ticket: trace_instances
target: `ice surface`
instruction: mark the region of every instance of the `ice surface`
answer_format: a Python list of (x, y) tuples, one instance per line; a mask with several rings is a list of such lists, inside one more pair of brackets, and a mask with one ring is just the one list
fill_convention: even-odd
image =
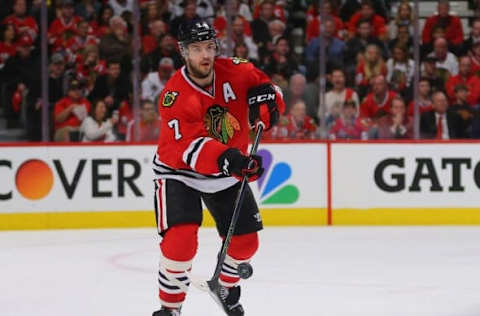
[[(351, 316), (355, 315), (376, 316), (476, 316), (480, 315), (480, 227), (356, 227), (266, 228), (261, 234), (261, 248), (253, 262), (254, 276), (243, 283), (242, 302), (248, 315)], [(154, 229), (113, 230), (81, 230), (0, 232), (0, 316), (150, 316), (153, 310), (158, 308), (157, 283), (158, 238)], [(194, 272), (207, 278), (213, 272), (215, 256), (220, 244), (214, 229), (202, 229), (199, 236), (200, 246), (194, 265)], [(185, 303), (182, 316), (210, 316), (223, 315), (208, 294), (192, 288)]]

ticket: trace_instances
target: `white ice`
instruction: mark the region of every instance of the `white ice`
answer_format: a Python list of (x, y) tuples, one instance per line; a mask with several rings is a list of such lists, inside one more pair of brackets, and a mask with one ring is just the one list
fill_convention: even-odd
[[(356, 315), (375, 316), (480, 316), (480, 227), (349, 227), (275, 228), (267, 227), (261, 234), (261, 247), (253, 262), (254, 274), (251, 279), (242, 283), (242, 301), (247, 315), (350, 316)], [(153, 310), (158, 308), (156, 274), (158, 254), (158, 239), (154, 229), (81, 230), (0, 232), (0, 316), (150, 316)], [(216, 253), (220, 245), (214, 229), (201, 229), (199, 252), (194, 263), (194, 272), (207, 278), (212, 272)], [(183, 316), (217, 316), (224, 315), (207, 294), (192, 287), (183, 308)]]

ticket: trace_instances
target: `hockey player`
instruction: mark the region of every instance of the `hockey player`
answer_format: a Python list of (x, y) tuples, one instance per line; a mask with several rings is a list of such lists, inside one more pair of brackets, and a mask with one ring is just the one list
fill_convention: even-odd
[[(197, 250), (197, 233), (202, 221), (202, 199), (214, 218), (220, 237), (226, 237), (241, 179), (245, 174), (251, 182), (255, 180), (263, 173), (261, 156), (248, 157), (247, 150), (250, 127), (262, 122), (267, 130), (276, 123), (285, 106), (279, 91), (265, 74), (243, 59), (218, 57), (218, 44), (214, 29), (202, 19), (181, 25), (179, 36), (179, 46), (186, 65), (177, 71), (167, 83), (159, 98), (159, 111), (161, 118), (161, 129), (157, 152), (154, 159), (155, 185), (155, 194), (154, 198), (158, 231), (162, 238), (160, 245), (159, 282), (159, 296), (162, 307), (159, 311), (154, 312), (152, 316), (179, 316), (190, 282), (188, 274), (192, 267), (192, 262)], [(236, 316), (244, 315), (244, 310), (239, 302), (240, 294), (239, 279), (237, 268), (239, 264), (250, 260), (258, 248), (257, 232), (263, 228), (258, 208), (250, 189), (247, 185), (245, 195), (237, 224), (219, 279), (221, 293), (217, 297), (227, 315)]]

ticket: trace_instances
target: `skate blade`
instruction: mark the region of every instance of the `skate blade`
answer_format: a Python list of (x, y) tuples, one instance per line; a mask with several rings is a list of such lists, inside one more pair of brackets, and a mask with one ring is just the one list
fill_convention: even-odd
[(213, 283), (214, 281), (209, 280), (211, 281), (206, 281), (207, 286), (207, 290), (210, 295), (220, 308), (224, 311), (226, 315), (229, 315), (228, 312), (223, 305), (218, 296), (216, 293), (216, 291), (218, 288), (218, 284)]

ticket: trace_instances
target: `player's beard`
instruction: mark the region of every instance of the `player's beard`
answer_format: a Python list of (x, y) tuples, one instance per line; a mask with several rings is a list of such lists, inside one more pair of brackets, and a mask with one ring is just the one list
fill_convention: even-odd
[(194, 66), (193, 63), (189, 62), (187, 62), (188, 68), (189, 69), (187, 69), (192, 76), (199, 79), (205, 79), (209, 76), (210, 76), (213, 70), (213, 63), (210, 65), (206, 71), (203, 70), (198, 67)]

